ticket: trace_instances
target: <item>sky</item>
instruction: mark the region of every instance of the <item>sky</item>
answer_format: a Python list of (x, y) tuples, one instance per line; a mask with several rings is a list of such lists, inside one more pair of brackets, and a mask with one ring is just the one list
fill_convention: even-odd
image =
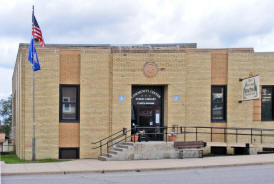
[(42, 31), (45, 42), (49, 44), (129, 44), (156, 43), (197, 43), (198, 48), (237, 48), (242, 47), (254, 48), (256, 52), (274, 52), (274, 0), (76, 0), (0, 0), (0, 99), (6, 97), (11, 94), (12, 75), (18, 49), (19, 43), (29, 43), (31, 38), (31, 24), (32, 6), (34, 3), (35, 9), (35, 15)]

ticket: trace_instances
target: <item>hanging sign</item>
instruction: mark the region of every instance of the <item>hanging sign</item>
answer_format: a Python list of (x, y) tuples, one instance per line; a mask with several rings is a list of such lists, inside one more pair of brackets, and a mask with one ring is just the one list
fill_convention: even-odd
[(260, 77), (258, 76), (253, 77), (247, 78), (242, 80), (242, 88), (243, 100), (246, 100), (259, 99), (260, 93)]

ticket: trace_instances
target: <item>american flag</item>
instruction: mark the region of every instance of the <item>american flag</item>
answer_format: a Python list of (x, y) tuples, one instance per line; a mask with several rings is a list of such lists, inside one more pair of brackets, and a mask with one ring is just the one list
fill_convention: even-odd
[(44, 42), (41, 30), (35, 17), (33, 13), (32, 22), (32, 34), (34, 39), (38, 40), (41, 46), (43, 47), (45, 46), (45, 42)]

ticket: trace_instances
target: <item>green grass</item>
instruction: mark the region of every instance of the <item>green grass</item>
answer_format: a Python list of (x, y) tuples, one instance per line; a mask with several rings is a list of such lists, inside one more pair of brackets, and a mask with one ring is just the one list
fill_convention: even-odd
[(1, 155), (0, 157), (0, 160), (5, 162), (7, 164), (13, 164), (28, 163), (42, 163), (55, 162), (59, 162), (66, 161), (66, 160), (50, 159), (44, 159), (32, 161), (26, 160), (22, 160), (18, 158), (15, 154), (9, 154), (5, 155)]

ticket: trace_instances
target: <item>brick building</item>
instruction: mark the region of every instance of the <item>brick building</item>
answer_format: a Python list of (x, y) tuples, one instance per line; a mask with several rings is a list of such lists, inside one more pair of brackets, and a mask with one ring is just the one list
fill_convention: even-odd
[[(35, 72), (36, 88), (36, 158), (60, 158), (68, 152), (75, 152), (75, 157), (84, 158), (94, 158), (98, 156), (98, 150), (91, 150), (91, 142), (101, 139), (123, 128), (130, 129), (133, 124), (141, 126), (190, 126), (225, 127), (274, 128), (273, 115), (274, 53), (257, 53), (251, 48), (206, 49), (196, 48), (196, 44), (155, 44), (133, 45), (48, 45), (43, 48), (37, 48), (42, 71)], [(16, 154), (23, 159), (31, 159), (32, 153), (32, 75), (31, 64), (27, 61), (29, 44), (20, 44), (13, 76), (13, 122), (16, 132)], [(264, 100), (259, 99), (239, 102), (242, 97), (242, 83), (238, 80), (252, 75), (260, 75), (260, 92)], [(217, 134), (212, 139), (216, 142), (233, 141), (231, 137)], [(266, 142), (273, 143), (271, 138), (265, 138)], [(164, 136), (151, 139), (161, 141)], [(216, 96), (220, 100), (213, 101)], [(207, 139), (205, 135), (199, 139)], [(183, 137), (177, 136), (178, 141)], [(245, 137), (240, 138), (244, 141)]]

